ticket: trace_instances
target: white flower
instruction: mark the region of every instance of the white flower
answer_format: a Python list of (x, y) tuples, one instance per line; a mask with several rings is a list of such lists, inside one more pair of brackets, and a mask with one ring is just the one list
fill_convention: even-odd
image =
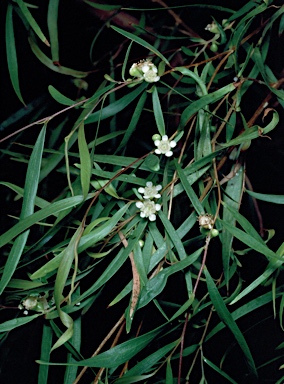
[(146, 199), (156, 198), (160, 198), (162, 196), (157, 192), (159, 191), (163, 188), (162, 187), (161, 185), (154, 186), (152, 182), (148, 181), (150, 182), (146, 182), (146, 186), (145, 188), (141, 187), (138, 190), (138, 192), (144, 195), (143, 198)]
[[(158, 77), (157, 74), (157, 68), (156, 68), (152, 69), (149, 69), (146, 73), (145, 72), (143, 76), (145, 81), (150, 83), (159, 81), (160, 79), (159, 75)], [(156, 71), (154, 70), (155, 69), (156, 69)]]
[(138, 63), (134, 63), (131, 67), (129, 71), (130, 75), (139, 78), (144, 78), (145, 81), (150, 83), (159, 81), (160, 77), (157, 75), (158, 71), (157, 67), (149, 60), (143, 60)]
[(163, 135), (165, 136), (162, 136), (162, 140), (155, 140), (154, 143), (156, 147), (157, 145), (157, 149), (155, 149), (155, 153), (158, 154), (165, 154), (165, 156), (169, 157), (173, 155), (173, 153), (171, 149), (175, 147), (177, 143), (174, 141), (169, 141), (167, 135)]
[(155, 221), (156, 219), (156, 212), (160, 210), (161, 209), (161, 205), (159, 204), (155, 204), (155, 202), (151, 200), (144, 200), (143, 202), (141, 201), (137, 202), (136, 205), (140, 210), (140, 216), (143, 218), (149, 218), (150, 221)]

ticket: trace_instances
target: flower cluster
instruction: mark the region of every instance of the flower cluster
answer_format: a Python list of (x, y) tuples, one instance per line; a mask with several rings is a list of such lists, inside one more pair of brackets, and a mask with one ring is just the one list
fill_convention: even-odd
[(50, 308), (50, 306), (54, 304), (54, 299), (52, 298), (48, 303), (47, 299), (47, 295), (45, 293), (42, 297), (40, 294), (31, 294), (22, 300), (18, 307), (19, 309), (24, 310), (23, 314), (27, 315), (30, 310), (37, 312), (44, 313)]
[(174, 148), (175, 147), (177, 143), (173, 140), (171, 141), (169, 140), (167, 135), (165, 135), (161, 137), (163, 138), (156, 139), (155, 138), (154, 143), (157, 148), (155, 149), (155, 153), (158, 154), (165, 154), (165, 156), (169, 157), (173, 155), (172, 148)]
[(162, 189), (161, 185), (154, 186), (152, 182), (147, 182), (145, 187), (140, 187), (138, 190), (139, 193), (143, 194), (143, 201), (140, 201), (136, 203), (136, 207), (140, 209), (140, 216), (143, 218), (147, 218), (151, 221), (155, 221), (156, 219), (156, 212), (160, 210), (161, 209), (161, 205), (156, 203), (152, 200), (150, 199), (157, 199), (161, 197), (160, 193), (157, 193)]
[(156, 82), (160, 80), (160, 77), (157, 75), (158, 71), (157, 67), (149, 60), (144, 60), (137, 63), (134, 63), (131, 67), (129, 71), (130, 75), (133, 76), (150, 83)]

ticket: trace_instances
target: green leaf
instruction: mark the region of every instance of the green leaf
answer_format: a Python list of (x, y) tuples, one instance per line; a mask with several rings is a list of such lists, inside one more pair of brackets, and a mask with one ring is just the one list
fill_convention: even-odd
[(203, 357), (203, 361), (208, 365), (214, 370), (217, 372), (227, 380), (227, 382), (229, 382), (233, 384), (239, 384), (234, 380), (221, 369), (209, 360), (207, 358)]
[(102, 225), (96, 228), (89, 233), (81, 237), (79, 245), (78, 250), (79, 253), (91, 246), (95, 245), (98, 242), (104, 238), (111, 233), (112, 230), (118, 222), (123, 216), (129, 208), (129, 204), (125, 204), (114, 215)]
[(89, 116), (85, 121), (85, 124), (93, 123), (116, 115), (118, 113), (124, 109), (139, 96), (139, 94), (143, 92), (147, 86), (147, 82), (143, 82), (142, 84), (133, 91), (122, 97), (109, 105), (105, 107), (101, 110), (97, 111)]
[(15, 0), (22, 12), (27, 21), (36, 34), (40, 39), (43, 42), (48, 46), (50, 46), (49, 42), (48, 41), (45, 36), (41, 30), (39, 26), (31, 14), (27, 6), (24, 2), (23, 0)]
[(70, 99), (62, 94), (51, 85), (49, 85), (48, 88), (48, 90), (50, 94), (58, 103), (69, 106), (74, 105), (76, 102), (71, 99)]
[(243, 352), (246, 358), (247, 364), (251, 374), (255, 377), (258, 377), (254, 361), (246, 341), (243, 335), (234, 320), (231, 314), (224, 303), (214, 282), (206, 267), (204, 270), (206, 278), (206, 281), (210, 297), (213, 304), (217, 313), (220, 318), (227, 326), (233, 334), (235, 338)]
[(181, 260), (188, 258), (181, 240), (173, 226), (166, 216), (163, 211), (159, 211), (158, 214), (162, 222), (164, 227), (168, 234), (179, 256), (180, 260)]
[(166, 64), (170, 66), (170, 64), (168, 60), (155, 48), (147, 42), (139, 37), (129, 32), (127, 32), (117, 27), (113, 26), (111, 26), (112, 29), (133, 41), (154, 53), (163, 60)]
[(121, 267), (128, 258), (130, 253), (133, 249), (135, 245), (143, 236), (143, 234), (147, 225), (147, 220), (141, 220), (131, 236), (128, 241), (128, 246), (125, 248), (120, 250), (117, 254), (115, 258), (110, 262), (108, 266), (94, 283), (90, 288), (89, 288), (80, 296), (79, 301), (83, 301), (87, 297), (92, 294), (110, 280), (112, 276), (113, 276), (119, 271)]
[[(271, 292), (266, 293), (266, 294), (259, 296), (240, 307), (233, 312), (231, 314), (234, 320), (237, 320), (242, 317), (246, 315), (248, 315), (255, 310), (271, 302), (272, 297), (271, 296)], [(209, 340), (211, 338), (217, 333), (222, 330), (225, 326), (223, 322), (221, 322), (215, 327), (213, 329), (206, 337), (205, 341)], [(278, 288), (278, 292), (276, 294), (277, 298), (282, 296), (282, 293)]]
[[(164, 329), (164, 325), (163, 325), (141, 336), (132, 339), (122, 343), (92, 358), (87, 359), (72, 363), (71, 365), (92, 367), (96, 367), (115, 368), (124, 363), (133, 357), (137, 354), (143, 349)], [(60, 365), (70, 365), (67, 363), (51, 363), (43, 361), (36, 361), (41, 364)]]
[[(19, 224), (25, 220), (30, 218), (34, 211), (35, 201), (38, 187), (40, 171), (46, 131), (46, 125), (44, 125), (35, 144), (30, 158), (26, 175), (23, 200)], [(9, 282), (15, 270), (23, 252), (30, 231), (26, 231), (18, 236), (13, 245), (5, 265), (1, 281), (0, 282), (0, 294), (1, 294)], [(0, 238), (6, 235), (4, 233)]]
[(185, 191), (198, 215), (200, 215), (204, 213), (204, 209), (196, 194), (187, 179), (180, 165), (175, 158), (175, 165), (182, 184)]
[(50, 39), (52, 61), (59, 64), (59, 54), (58, 33), (58, 16), (59, 0), (49, 0), (47, 16), (47, 22)]
[(88, 72), (79, 71), (69, 68), (62, 66), (55, 65), (52, 60), (43, 53), (34, 40), (30, 37), (28, 39), (31, 48), (33, 52), (40, 62), (50, 69), (60, 74), (72, 76), (78, 78), (83, 78), (87, 76)]
[(101, 4), (92, 2), (87, 0), (82, 0), (86, 3), (94, 8), (105, 11), (112, 11), (120, 9), (122, 7), (119, 5), (115, 5)]
[[(223, 200), (225, 201), (223, 212), (223, 220), (231, 224), (231, 225), (235, 225), (235, 218), (233, 214), (228, 207), (233, 207), (235, 211), (239, 209), (241, 201), (242, 194), (243, 188), (243, 182), (244, 174), (243, 167), (240, 167), (234, 177), (230, 178), (227, 184)], [(232, 254), (232, 248), (233, 236), (231, 232), (224, 228), (221, 234), (222, 244), (222, 257), (225, 279), (227, 285), (229, 281), (229, 271), (230, 261)], [(232, 171), (235, 169), (233, 167)]]
[(52, 347), (52, 351), (59, 347), (68, 341), (72, 336), (74, 331), (73, 328), (73, 319), (66, 312), (61, 309), (61, 304), (63, 296), (63, 291), (70, 271), (73, 263), (74, 258), (78, 257), (77, 250), (78, 244), (83, 232), (83, 227), (84, 226), (80, 225), (72, 237), (67, 247), (62, 253), (61, 259), (56, 277), (54, 288), (54, 296), (56, 307), (60, 317), (61, 321), (67, 329), (60, 337)]
[(36, 281), (38, 282), (28, 281), (30, 280), (16, 279), (11, 279), (9, 283), (7, 285), (8, 288), (11, 288), (21, 290), (32, 290), (32, 289), (44, 286), (46, 284)]
[(283, 258), (284, 252), (283, 243), (281, 247), (277, 250), (276, 254), (282, 259), (278, 260), (274, 260), (270, 261), (267, 267), (264, 272), (247, 287), (230, 303), (231, 305), (235, 303), (244, 297), (258, 286), (268, 279), (273, 273), (283, 265), (284, 261), (284, 256)]
[[(53, 333), (51, 328), (49, 324), (44, 323), (43, 326), (42, 335), (41, 348), (41, 352), (40, 359), (47, 361), (49, 361), (51, 347), (52, 345), (52, 341)], [(48, 382), (48, 378), (49, 366), (47, 365), (39, 365), (38, 383), (45, 384), (49, 383)]]
[(165, 125), (163, 115), (159, 98), (157, 88), (156, 86), (153, 86), (152, 99), (154, 115), (157, 127), (159, 132), (161, 136), (164, 136), (165, 134)]
[(251, 248), (264, 255), (268, 258), (275, 261), (280, 259), (278, 255), (271, 250), (261, 241), (241, 230), (222, 220), (220, 220), (223, 226), (224, 227), (234, 236), (239, 240), (247, 245)]
[(129, 124), (121, 142), (118, 148), (115, 152), (116, 154), (120, 149), (125, 148), (125, 147), (133, 133), (135, 132), (136, 127), (139, 120), (145, 104), (147, 96), (147, 92), (144, 92), (138, 101), (134, 111), (132, 115), (131, 120)]
[(127, 371), (123, 377), (115, 381), (115, 384), (125, 384), (129, 383), (130, 384), (136, 381), (129, 381), (137, 376), (149, 371), (152, 368), (172, 350), (175, 348), (179, 341), (180, 340), (178, 340), (164, 346), (164, 347), (160, 348), (156, 351), (137, 363), (134, 367)]
[(201, 248), (181, 261), (176, 263), (169, 267), (164, 269), (151, 279), (147, 281), (146, 285), (142, 288), (140, 300), (138, 304), (138, 308), (141, 308), (145, 306), (152, 300), (160, 293), (162, 292), (166, 285), (168, 277), (175, 273), (180, 271), (192, 264), (196, 261), (202, 252), (204, 248)]
[(20, 220), (19, 222), (6, 232), (0, 236), (0, 248), (6, 244), (19, 234), (38, 222), (50, 216), (73, 207), (83, 202), (84, 198), (80, 195), (78, 196), (70, 197), (57, 202), (51, 203), (46, 207), (25, 218)]
[(13, 23), (13, 8), (12, 4), (8, 4), (7, 8), (6, 21), (6, 31), (5, 29), (6, 37), (6, 51), (8, 67), (9, 73), (13, 88), (17, 96), (21, 102), (25, 105), (25, 103), (22, 97), (19, 84), (18, 69), (18, 62), (16, 48), (14, 32)]
[(43, 315), (41, 313), (30, 316), (20, 317), (15, 319), (9, 320), (5, 322), (0, 324), (0, 332), (8, 332), (16, 328), (24, 325), (32, 321), (36, 318)]
[(248, 190), (246, 190), (247, 193), (253, 197), (259, 200), (260, 200), (276, 204), (284, 204), (284, 195), (275, 195), (258, 193)]
[(80, 171), (81, 185), (84, 198), (86, 198), (87, 197), (90, 185), (91, 173), (92, 165), (87, 143), (86, 141), (84, 127), (84, 123), (82, 122), (79, 127), (78, 134), (78, 141), (80, 160)]
[(278, 111), (272, 110), (273, 112), (273, 116), (271, 121), (266, 127), (262, 128), (258, 126), (254, 126), (250, 128), (247, 129), (237, 137), (224, 144), (221, 144), (222, 147), (225, 148), (232, 146), (238, 145), (250, 140), (260, 137), (263, 135), (265, 135), (274, 129), (277, 125), (279, 121), (279, 116), (277, 112)]
[(236, 88), (234, 84), (235, 83), (232, 83), (214, 92), (210, 93), (191, 103), (190, 104), (187, 108), (185, 108), (181, 115), (179, 129), (180, 130), (184, 129), (184, 128), (187, 124), (190, 118), (197, 112), (201, 109), (208, 105), (217, 101), (223, 97), (227, 94), (235, 90)]

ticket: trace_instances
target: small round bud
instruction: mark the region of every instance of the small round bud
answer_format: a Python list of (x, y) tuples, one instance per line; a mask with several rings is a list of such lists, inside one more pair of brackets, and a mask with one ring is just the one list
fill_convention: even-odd
[(218, 230), (213, 228), (210, 232), (211, 237), (217, 237), (219, 235), (219, 231)]
[(161, 135), (159, 134), (154, 134), (152, 137), (153, 142), (154, 141), (159, 140), (161, 140)]
[(241, 144), (241, 152), (243, 152), (247, 150), (249, 148), (251, 144), (251, 140), (248, 140), (244, 142)]
[(141, 249), (144, 245), (146, 243), (144, 241), (140, 239), (138, 242), (138, 243)]
[(214, 42), (213, 42), (210, 47), (210, 50), (213, 52), (217, 52), (218, 50), (218, 45)]

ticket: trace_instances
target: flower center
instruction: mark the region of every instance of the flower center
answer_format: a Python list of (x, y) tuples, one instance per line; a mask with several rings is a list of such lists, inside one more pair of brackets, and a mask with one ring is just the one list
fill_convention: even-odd
[(148, 217), (152, 214), (155, 214), (156, 212), (156, 207), (154, 202), (150, 200), (145, 200), (143, 203), (143, 208), (140, 210), (143, 211), (146, 217)]
[(162, 139), (158, 146), (158, 148), (163, 154), (171, 150), (171, 147), (168, 141), (164, 141)]

